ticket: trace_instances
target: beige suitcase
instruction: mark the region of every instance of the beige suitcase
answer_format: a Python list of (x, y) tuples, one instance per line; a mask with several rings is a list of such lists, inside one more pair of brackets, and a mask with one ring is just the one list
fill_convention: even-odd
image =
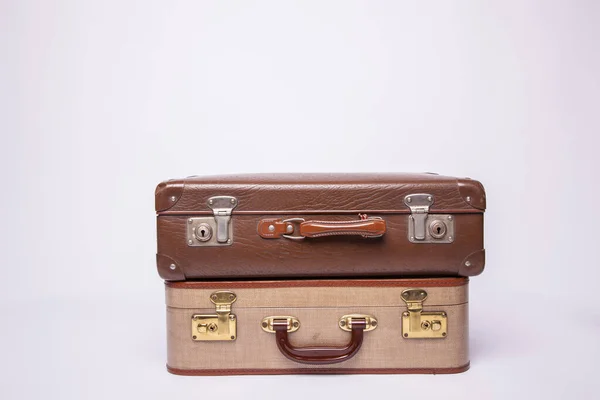
[(166, 282), (168, 359), (167, 368), (172, 373), (186, 375), (328, 373), (454, 373), (466, 371), (469, 366), (468, 343), (468, 278), (430, 278), (424, 279), (297, 280), (277, 281), (238, 281)]

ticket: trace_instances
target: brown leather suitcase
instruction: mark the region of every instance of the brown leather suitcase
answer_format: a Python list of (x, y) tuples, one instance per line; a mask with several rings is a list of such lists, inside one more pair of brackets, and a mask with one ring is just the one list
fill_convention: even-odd
[(429, 278), (425, 279), (397, 279), (245, 281), (226, 281), (166, 282), (167, 324), (167, 368), (172, 373), (186, 375), (327, 373), (455, 373), (465, 371), (469, 366), (468, 337), (468, 278)]
[(169, 282), (192, 279), (324, 277), (361, 277), (472, 276), (481, 273), (484, 267), (483, 218), (486, 202), (484, 187), (475, 180), (442, 176), (434, 174), (260, 174), (196, 177), (166, 181), (159, 184), (155, 194), (157, 217), (157, 265), (160, 276)]

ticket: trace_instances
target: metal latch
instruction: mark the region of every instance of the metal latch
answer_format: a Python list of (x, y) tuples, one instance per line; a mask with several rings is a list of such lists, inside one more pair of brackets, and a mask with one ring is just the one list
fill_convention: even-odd
[(434, 197), (430, 194), (411, 194), (404, 197), (404, 203), (411, 209), (411, 215), (409, 216), (408, 233), (408, 238), (410, 242), (417, 243), (452, 243), (454, 240), (454, 217), (451, 215), (429, 214), (430, 207), (434, 202)]
[(447, 334), (447, 316), (445, 312), (423, 312), (423, 303), (427, 297), (427, 292), (422, 289), (407, 289), (402, 292), (401, 297), (403, 301), (407, 304), (408, 311), (403, 313), (402, 320), (402, 333), (404, 338), (444, 338)]
[(413, 237), (417, 240), (425, 240), (425, 222), (427, 218), (427, 214), (429, 213), (429, 207), (433, 204), (434, 200), (433, 196), (429, 194), (413, 194), (405, 196), (404, 203), (411, 209), (411, 218), (413, 225)]
[(231, 245), (233, 241), (233, 230), (231, 218), (233, 209), (237, 206), (238, 202), (236, 198), (231, 196), (216, 196), (208, 199), (207, 204), (213, 211), (213, 217), (196, 217), (188, 219), (187, 234), (186, 238), (188, 246), (194, 247), (199, 246), (218, 246)]
[(231, 313), (231, 307), (237, 298), (233, 292), (227, 291), (218, 291), (211, 294), (210, 299), (215, 306), (216, 314), (194, 314), (192, 317), (192, 339), (195, 341), (231, 341), (236, 339), (237, 331), (237, 323), (236, 315)]
[(231, 240), (229, 232), (229, 224), (231, 217), (232, 211), (237, 205), (237, 200), (235, 197), (227, 196), (217, 196), (209, 198), (208, 205), (213, 211), (214, 217), (217, 222), (217, 241), (220, 243), (226, 243)]

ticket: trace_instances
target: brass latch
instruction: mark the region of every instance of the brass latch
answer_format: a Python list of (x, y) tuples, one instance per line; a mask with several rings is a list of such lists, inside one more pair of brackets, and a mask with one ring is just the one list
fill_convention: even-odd
[(408, 311), (403, 313), (402, 320), (402, 333), (404, 338), (444, 338), (447, 334), (447, 316), (445, 312), (423, 312), (423, 303), (427, 297), (427, 292), (422, 289), (408, 289), (403, 291), (401, 295), (402, 299), (407, 305)]
[(192, 317), (192, 339), (196, 341), (230, 341), (236, 339), (237, 326), (235, 314), (231, 314), (231, 305), (236, 301), (237, 297), (233, 292), (227, 291), (218, 291), (211, 294), (210, 299), (213, 304), (215, 304), (216, 314), (207, 314), (209, 315), (195, 314)]

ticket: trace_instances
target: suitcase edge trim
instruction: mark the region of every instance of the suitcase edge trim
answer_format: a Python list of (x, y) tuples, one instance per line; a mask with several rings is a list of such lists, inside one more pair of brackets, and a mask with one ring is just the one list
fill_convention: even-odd
[(420, 287), (424, 286), (429, 287), (456, 287), (465, 285), (469, 283), (469, 277), (449, 277), (440, 279), (436, 278), (412, 279), (342, 279), (320, 280), (268, 280), (262, 281), (258, 280), (252, 281), (193, 281), (173, 282), (165, 281), (165, 286), (170, 288), (179, 289), (209, 289), (262, 288), (303, 287), (356, 287), (360, 286), (365, 287)]
[(261, 369), (190, 369), (192, 370), (172, 368), (167, 364), (166, 368), (168, 372), (175, 375), (188, 376), (207, 376), (230, 375), (271, 375), (304, 374), (325, 374), (329, 375), (342, 374), (453, 374), (465, 372), (470, 368), (470, 362), (466, 364), (458, 367), (442, 368), (347, 368), (333, 368), (329, 369), (321, 368)]

